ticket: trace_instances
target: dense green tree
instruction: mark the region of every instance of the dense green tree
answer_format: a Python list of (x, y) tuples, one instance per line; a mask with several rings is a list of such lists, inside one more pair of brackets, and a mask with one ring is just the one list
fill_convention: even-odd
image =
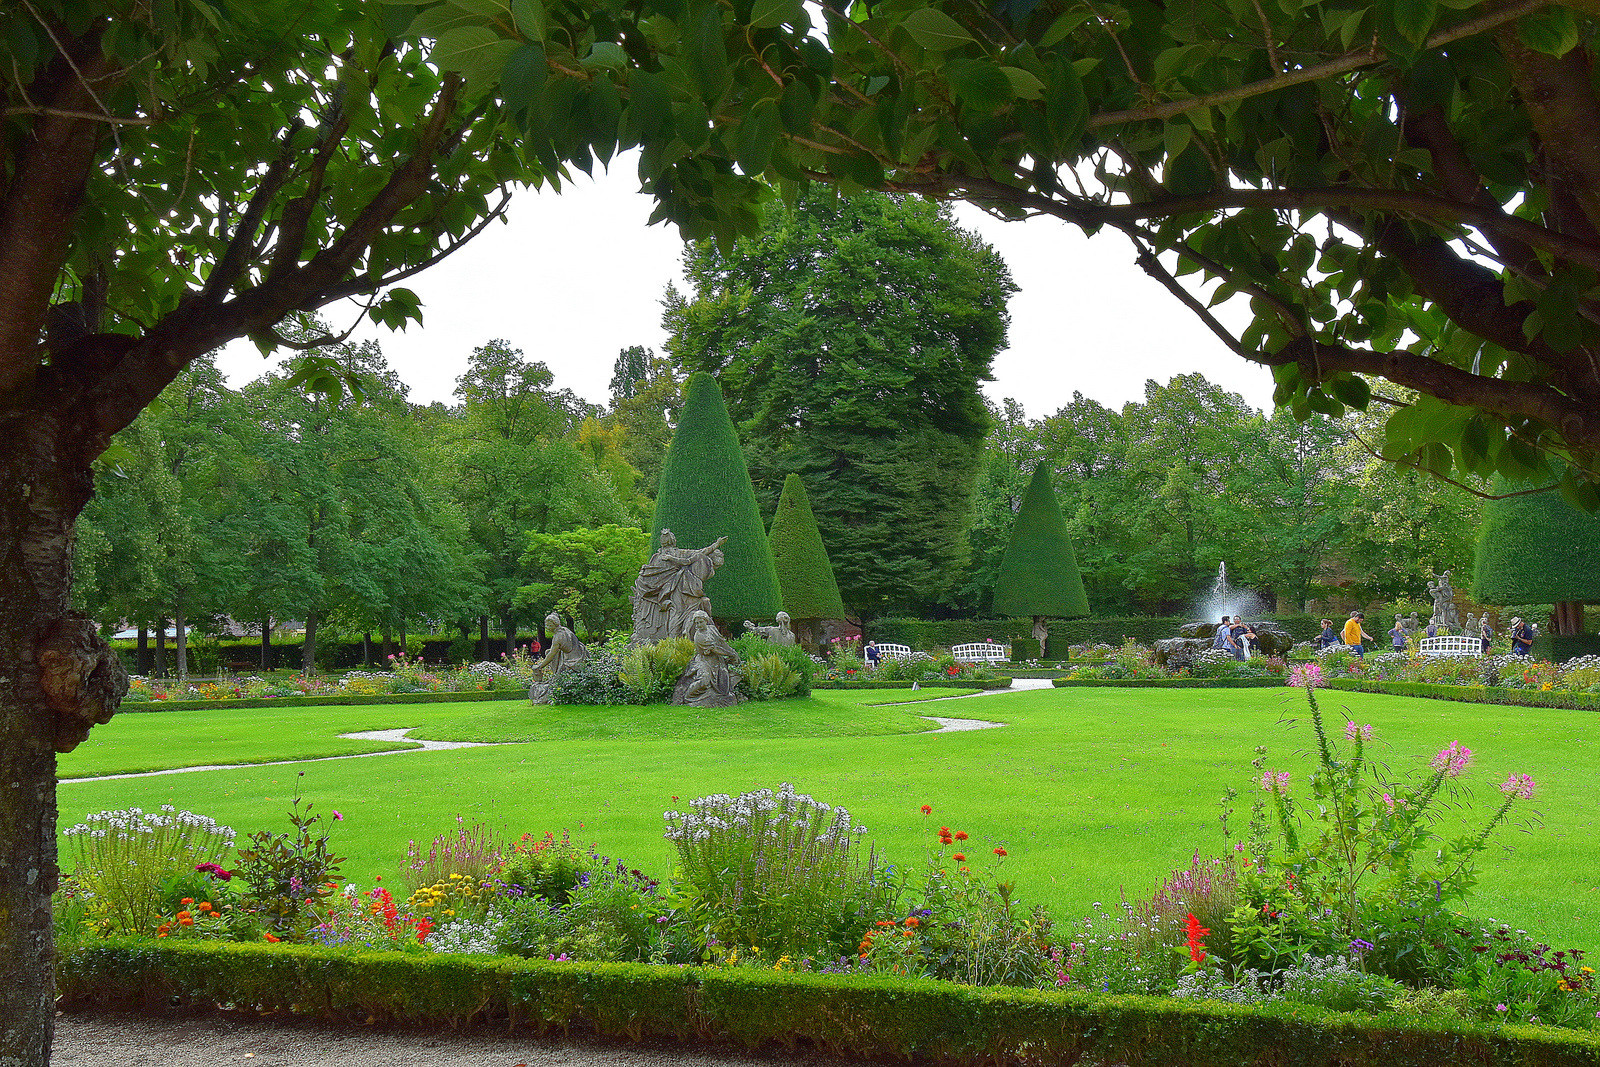
[(796, 627), (806, 631), (813, 641), (819, 636), (814, 627), (822, 620), (845, 618), (845, 610), (827, 552), (800, 476), (791, 472), (786, 479), (771, 524), (768, 537), (782, 597), (782, 605)]
[(1055, 495), (1048, 463), (1037, 463), (1018, 510), (996, 582), (993, 600), (996, 612), (1013, 616), (1072, 618), (1088, 615), (1090, 610), (1075, 556)]
[[(1583, 603), (1600, 601), (1600, 516), (1579, 511), (1552, 490), (1494, 499), (1485, 505), (1476, 550), (1472, 596), (1480, 602), (1492, 604), (1554, 604), (1553, 632), (1564, 635), (1583, 633)], [(1495, 487), (1504, 494), (1506, 486), (1502, 483)]]
[(954, 226), (943, 206), (879, 195), (839, 200), (824, 191), (803, 196), (795, 209), (773, 205), (763, 234), (724, 251), (702, 242), (685, 256), (693, 298), (668, 309), (669, 349), (684, 366), (714, 372), (725, 386), (758, 492), (770, 508), (790, 472), (802, 475), (847, 604), (867, 614), (936, 602), (958, 588), (966, 560), (969, 508), (989, 419), (978, 386), (990, 377), (991, 358), (1004, 343), (1011, 281), (1000, 258), (975, 236)]
[[(653, 505), (664, 461), (683, 396), (683, 376), (671, 360), (654, 354), (653, 350), (645, 349), (643, 376), (632, 380), (625, 389), (618, 385), (619, 379), (613, 378), (612, 408), (605, 418), (606, 424), (621, 430), (620, 447), (622, 457), (639, 474), (638, 493)], [(619, 356), (618, 373), (634, 374), (638, 367)]]
[(522, 559), (528, 583), (518, 590), (517, 601), (539, 613), (555, 611), (577, 622), (590, 634), (602, 635), (609, 631), (627, 631), (632, 621), (631, 587), (648, 555), (648, 537), (640, 528), (610, 524), (596, 528), (575, 528), (554, 533), (530, 532), (526, 551)]
[(781, 597), (771, 553), (737, 435), (716, 380), (707, 372), (697, 372), (689, 377), (679, 420), (664, 462), (652, 525), (651, 550), (659, 548), (661, 530), (671, 529), (680, 548), (701, 548), (725, 536), (724, 565), (704, 585), (717, 619), (772, 618), (781, 607)]

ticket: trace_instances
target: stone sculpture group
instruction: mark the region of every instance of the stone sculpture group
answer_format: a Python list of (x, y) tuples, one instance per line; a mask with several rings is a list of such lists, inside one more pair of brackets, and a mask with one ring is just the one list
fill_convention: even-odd
[[(704, 590), (705, 582), (723, 565), (726, 536), (701, 549), (679, 548), (672, 530), (662, 529), (658, 549), (641, 568), (632, 591), (633, 626), (632, 643), (636, 645), (682, 637), (693, 643), (693, 657), (676, 683), (671, 703), (704, 707), (730, 706), (744, 700), (738, 691), (740, 657), (721, 634), (712, 618), (710, 601)], [(535, 680), (528, 694), (532, 703), (551, 704), (558, 673), (586, 658), (587, 649), (553, 611), (546, 619), (546, 630), (551, 634), (549, 649), (535, 666)], [(747, 621), (746, 626), (776, 646), (796, 644), (788, 614), (779, 612), (776, 626), (756, 627)]]

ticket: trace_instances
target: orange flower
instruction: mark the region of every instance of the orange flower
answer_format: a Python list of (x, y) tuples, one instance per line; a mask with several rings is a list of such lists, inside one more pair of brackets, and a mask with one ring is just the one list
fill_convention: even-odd
[(194, 921), (192, 917), (190, 917), (188, 913), (180, 913), (178, 920), (181, 925), (188, 926), (192, 926)]
[(921, 806), (921, 810), (924, 815), (930, 815), (932, 810), (930, 805), (925, 804)]
[(212, 904), (209, 902), (202, 902), (197, 906), (197, 910), (204, 912), (209, 912), (214, 910)]
[(264, 938), (267, 942), (274, 943), (278, 943), (281, 939), (268, 932), (264, 933)]
[(953, 855), (954, 860), (959, 863), (965, 862), (966, 856), (962, 853), (958, 852)]
[(995, 855), (1002, 858), (1008, 855), (1007, 851), (1002, 847), (997, 847), (993, 850)]
[(186, 906), (194, 904), (195, 902), (193, 898), (186, 898), (181, 899), (181, 904)]
[(959, 872), (964, 873), (970, 873), (970, 867), (966, 866), (962, 866), (958, 868)]
[(920, 925), (920, 919), (915, 916), (909, 916), (904, 921), (904, 925), (908, 927), (916, 927)]
[(963, 831), (956, 831), (953, 836), (958, 841), (964, 841), (968, 839), (967, 833)]

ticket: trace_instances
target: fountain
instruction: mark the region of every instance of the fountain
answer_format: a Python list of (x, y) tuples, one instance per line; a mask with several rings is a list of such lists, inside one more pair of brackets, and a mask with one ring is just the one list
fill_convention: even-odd
[(1293, 640), (1281, 625), (1271, 620), (1252, 620), (1249, 615), (1263, 610), (1261, 597), (1248, 590), (1236, 589), (1228, 584), (1226, 562), (1220, 562), (1216, 579), (1209, 593), (1196, 605), (1195, 612), (1203, 620), (1179, 627), (1179, 636), (1154, 642), (1155, 664), (1169, 670), (1185, 666), (1199, 653), (1212, 647), (1215, 631), (1223, 614), (1235, 618), (1244, 617), (1257, 636), (1256, 647), (1265, 655), (1283, 655), (1293, 644)]

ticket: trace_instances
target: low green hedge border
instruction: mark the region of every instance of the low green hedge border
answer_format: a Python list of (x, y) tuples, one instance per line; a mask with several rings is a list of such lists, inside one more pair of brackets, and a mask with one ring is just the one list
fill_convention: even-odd
[(1152, 688), (1252, 688), (1279, 687), (1287, 684), (1284, 679), (1276, 677), (1264, 678), (1223, 678), (1211, 679), (1175, 677), (1170, 679), (1082, 679), (1056, 678), (1052, 684), (1060, 688), (1083, 687)]
[[(1000, 677), (991, 679), (959, 679), (921, 680), (914, 682), (919, 688), (955, 688), (989, 690), (1011, 688), (1012, 677)], [(812, 689), (910, 689), (913, 684), (911, 680), (892, 681), (888, 680), (864, 679), (860, 680), (813, 680)]]
[(577, 1027), (614, 1035), (736, 1042), (750, 1048), (808, 1045), (834, 1055), (873, 1060), (913, 1057), (946, 1063), (1035, 1064), (1091, 1062), (1226, 1067), (1256, 1063), (1357, 1067), (1426, 1067), (1457, 1063), (1499, 1067), (1591, 1067), (1600, 1061), (1600, 1034), (1522, 1026), (1497, 1027), (1338, 1013), (1287, 1004), (1254, 1007), (1131, 996), (1113, 997), (948, 983), (627, 964), (602, 964), (249, 944), (128, 940), (87, 943), (65, 948), (56, 971), (63, 1006), (102, 1004), (164, 1008), (227, 1006), (264, 1012), (299, 1012), (333, 1020), (377, 1020), (434, 1026), (492, 1022), (568, 1032)]
[(1347, 678), (1331, 678), (1324, 683), (1327, 687), (1335, 689), (1499, 705), (1557, 708), (1575, 710), (1600, 710), (1600, 694), (1444, 684)]
[(341, 694), (246, 698), (215, 700), (159, 700), (124, 702), (119, 707), (120, 712), (155, 712), (223, 707), (240, 708), (371, 705), (502, 700), (528, 700), (526, 690), (496, 690), (463, 692), (436, 692), (372, 695)]

